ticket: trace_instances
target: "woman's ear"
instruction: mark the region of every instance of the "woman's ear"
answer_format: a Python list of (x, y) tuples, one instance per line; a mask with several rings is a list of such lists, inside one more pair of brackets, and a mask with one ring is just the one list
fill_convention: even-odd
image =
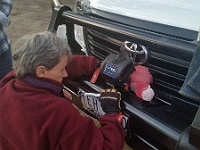
[(36, 73), (37, 77), (44, 77), (45, 76), (45, 72), (46, 68), (43, 66), (38, 66), (36, 69)]

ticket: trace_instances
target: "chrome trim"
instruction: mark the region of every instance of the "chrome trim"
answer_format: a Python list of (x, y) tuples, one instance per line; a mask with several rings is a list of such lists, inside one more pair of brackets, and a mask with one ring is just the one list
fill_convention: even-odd
[(84, 80), (83, 82), (88, 85), (95, 90), (99, 92), (101, 92), (102, 88), (98, 87), (97, 85), (93, 84), (88, 81)]
[[(134, 64), (142, 64), (146, 63), (146, 62), (148, 58), (148, 50), (145, 46), (136, 44), (128, 41), (125, 41), (124, 43), (124, 47), (126, 51), (125, 53), (127, 53), (127, 55), (129, 58), (130, 59), (131, 59)], [(137, 59), (138, 60), (140, 59), (142, 61), (138, 62), (135, 60)], [(139, 59), (138, 59), (137, 58), (139, 57)]]

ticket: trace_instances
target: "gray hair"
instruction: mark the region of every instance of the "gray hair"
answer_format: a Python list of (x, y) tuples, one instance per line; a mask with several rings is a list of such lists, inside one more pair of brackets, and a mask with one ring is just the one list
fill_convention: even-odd
[(12, 55), (13, 59), (13, 67), (16, 78), (22, 78), (26, 75), (30, 74), (31, 75), (35, 75), (36, 69), (39, 66), (44, 66), (49, 70), (59, 63), (59, 59), (63, 54), (67, 54), (68, 58), (68, 60), (70, 60), (72, 56), (70, 47), (69, 46), (66, 42), (60, 39), (54, 34), (52, 32), (46, 31), (44, 32), (37, 33), (35, 34), (27, 35), (16, 41), (16, 42), (13, 47)]

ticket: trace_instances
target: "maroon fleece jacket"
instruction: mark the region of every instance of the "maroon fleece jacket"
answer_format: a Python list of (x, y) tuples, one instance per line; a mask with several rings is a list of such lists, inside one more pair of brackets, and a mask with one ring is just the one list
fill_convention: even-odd
[(98, 60), (93, 56), (78, 55), (74, 55), (72, 59), (68, 64), (67, 66), (68, 78), (77, 78), (82, 76), (83, 75), (88, 76), (92, 75), (97, 68), (98, 64)]
[[(12, 71), (5, 78), (0, 81), (0, 149), (3, 150), (104, 150), (118, 150), (123, 149), (124, 137), (124, 132), (121, 124), (117, 122), (114, 115), (104, 115), (99, 120), (101, 124), (100, 128), (96, 127), (92, 119), (80, 115), (70, 102), (60, 96), (62, 89), (62, 84), (49, 79), (39, 78), (27, 76), (20, 80), (15, 78)], [(90, 61), (85, 61), (85, 56), (83, 59), (80, 58), (76, 61), (82, 63), (82, 59), (85, 63)], [(80, 67), (77, 74), (81, 76), (81, 71), (85, 72)], [(74, 63), (72, 67), (76, 68)]]

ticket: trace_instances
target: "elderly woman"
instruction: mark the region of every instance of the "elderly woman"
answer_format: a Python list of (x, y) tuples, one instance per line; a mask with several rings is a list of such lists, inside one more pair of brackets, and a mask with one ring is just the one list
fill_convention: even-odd
[(13, 69), (0, 83), (0, 149), (11, 150), (21, 150), (30, 149), (37, 150), (41, 149), (44, 150), (48, 149), (53, 150), (68, 150), (95, 150), (111, 149), (115, 150), (122, 149), (124, 141), (124, 133), (122, 125), (117, 121), (116, 117), (120, 111), (119, 105), (120, 94), (112, 90), (102, 92), (100, 99), (102, 102), (102, 107), (107, 114), (100, 118), (101, 127), (99, 128), (96, 126), (91, 118), (81, 116), (69, 101), (62, 97), (63, 78), (70, 76), (76, 77), (83, 75), (91, 75), (95, 70), (97, 66), (97, 61), (94, 57), (84, 56), (72, 56), (68, 45), (63, 41), (50, 32), (44, 32), (26, 36), (18, 40), (14, 46), (13, 53)]

